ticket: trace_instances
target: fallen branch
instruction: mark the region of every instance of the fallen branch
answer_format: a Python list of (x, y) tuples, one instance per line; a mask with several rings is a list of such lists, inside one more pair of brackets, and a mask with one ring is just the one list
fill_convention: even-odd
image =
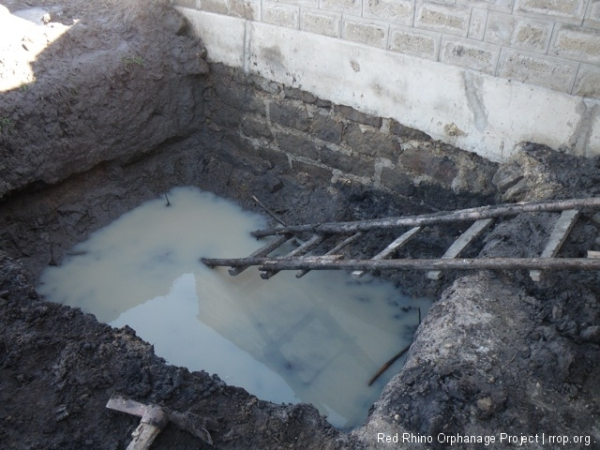
[(398, 359), (404, 355), (409, 349), (411, 345), (412, 344), (409, 344), (397, 354), (384, 364), (368, 382), (368, 386), (371, 386), (379, 377), (382, 374)]
[(286, 227), (286, 223), (282, 220), (271, 210), (265, 205), (255, 196), (253, 194), (252, 198), (266, 213), (276, 221), (282, 225)]
[(258, 230), (251, 233), (254, 237), (260, 238), (271, 235), (307, 232), (326, 234), (349, 234), (358, 231), (366, 231), (376, 229), (386, 229), (406, 226), (413, 227), (461, 221), (473, 221), (497, 217), (515, 215), (530, 212), (556, 212), (571, 209), (600, 209), (600, 197), (591, 198), (563, 200), (540, 202), (529, 202), (510, 204), (494, 205), (449, 212), (442, 212), (424, 215), (376, 219), (360, 221), (319, 223)]

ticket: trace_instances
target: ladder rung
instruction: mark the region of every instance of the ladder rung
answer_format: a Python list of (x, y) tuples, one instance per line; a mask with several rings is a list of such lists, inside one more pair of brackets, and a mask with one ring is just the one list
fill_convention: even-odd
[[(471, 225), (471, 227), (461, 234), (448, 249), (442, 257), (442, 259), (453, 259), (460, 255), (461, 252), (475, 239), (492, 224), (494, 219), (488, 219), (478, 220)], [(427, 273), (427, 278), (434, 280), (438, 280), (441, 275), (441, 271), (431, 271)]]
[[(285, 258), (289, 258), (302, 255), (308, 252), (319, 245), (325, 240), (325, 236), (319, 234), (315, 234), (307, 241), (286, 255), (285, 254)], [(279, 271), (268, 270), (263, 270), (260, 274), (261, 278), (268, 279), (277, 274)]]
[[(579, 210), (572, 209), (563, 211), (554, 226), (548, 241), (540, 257), (541, 258), (552, 258), (556, 256), (567, 237), (577, 220), (579, 214)], [(540, 282), (543, 273), (539, 270), (530, 270), (530, 276), (533, 281)]]
[[(370, 259), (375, 261), (387, 258), (391, 254), (405, 245), (421, 230), (421, 227), (414, 227), (397, 238), (391, 243), (383, 250), (372, 258)], [(357, 278), (361, 277), (367, 272), (364, 270), (357, 270), (352, 273), (352, 277)]]
[[(249, 257), (259, 257), (266, 256), (289, 240), (289, 235), (283, 235), (269, 243), (252, 253)], [(227, 270), (231, 276), (236, 276), (245, 270), (250, 266), (242, 266), (240, 267), (231, 267)]]
[[(364, 234), (362, 231), (358, 231), (351, 236), (345, 239), (339, 243), (334, 247), (322, 256), (327, 257), (331, 255), (335, 255), (339, 251), (346, 247), (358, 239)], [(304, 269), (297, 272), (296, 278), (300, 278), (307, 274), (310, 270), (308, 269)]]

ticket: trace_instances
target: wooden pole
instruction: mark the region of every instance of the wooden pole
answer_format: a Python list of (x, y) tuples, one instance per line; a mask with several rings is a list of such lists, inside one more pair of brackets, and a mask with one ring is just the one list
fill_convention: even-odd
[(557, 212), (572, 209), (600, 209), (600, 197), (591, 198), (535, 202), (527, 202), (511, 204), (494, 205), (455, 211), (422, 215), (346, 222), (332, 222), (272, 228), (254, 231), (252, 235), (257, 238), (279, 234), (309, 232), (323, 234), (348, 234), (360, 231), (366, 231), (374, 229), (386, 229), (407, 226), (412, 227), (462, 221), (473, 221), (530, 212)]
[(227, 266), (234, 267), (255, 265), (260, 266), (260, 270), (403, 270), (507, 270), (513, 269), (564, 270), (600, 270), (600, 258), (491, 258), (469, 259), (405, 259), (383, 260), (335, 260), (342, 255), (330, 255), (326, 257), (321, 256), (296, 258), (288, 258), (284, 257), (276, 258), (202, 258), (203, 262), (210, 267), (219, 266)]
[(318, 270), (457, 270), (481, 270), (485, 269), (494, 270), (527, 269), (552, 270), (600, 270), (600, 258), (490, 258), (468, 259), (404, 259), (382, 260), (336, 260), (331, 256), (325, 257), (271, 258), (203, 258), (203, 262), (210, 266), (229, 266), (233, 267), (255, 265), (261, 266), (260, 270), (297, 270), (301, 269)]

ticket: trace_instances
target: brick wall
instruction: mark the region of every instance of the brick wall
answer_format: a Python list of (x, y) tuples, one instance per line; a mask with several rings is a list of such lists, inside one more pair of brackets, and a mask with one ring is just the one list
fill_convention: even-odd
[(600, 0), (280, 0), (172, 0), (176, 5), (309, 32), (469, 69), (506, 79), (515, 80), (583, 97), (600, 98)]

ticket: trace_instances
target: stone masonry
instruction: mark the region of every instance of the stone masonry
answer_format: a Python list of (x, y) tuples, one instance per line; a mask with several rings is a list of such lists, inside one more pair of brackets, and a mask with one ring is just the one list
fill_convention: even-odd
[(600, 0), (279, 0), (171, 0), (175, 5), (313, 33), (465, 68), (501, 78), (519, 81), (582, 97), (600, 98)]
[[(495, 188), (491, 182), (498, 165), (469, 152), (464, 151), (435, 140), (423, 132), (407, 127), (392, 119), (368, 115), (348, 106), (334, 104), (301, 90), (253, 76), (245, 76), (243, 71), (214, 63), (210, 69), (215, 84), (204, 92), (206, 103), (208, 145), (218, 157), (221, 172), (230, 160), (262, 178), (274, 173), (304, 173), (314, 180), (351, 185), (367, 186), (440, 208), (474, 207), (472, 193), (477, 193), (477, 201), (495, 195)], [(282, 187), (274, 178), (272, 184), (273, 192)], [(242, 185), (247, 181), (235, 179), (235, 184)]]

